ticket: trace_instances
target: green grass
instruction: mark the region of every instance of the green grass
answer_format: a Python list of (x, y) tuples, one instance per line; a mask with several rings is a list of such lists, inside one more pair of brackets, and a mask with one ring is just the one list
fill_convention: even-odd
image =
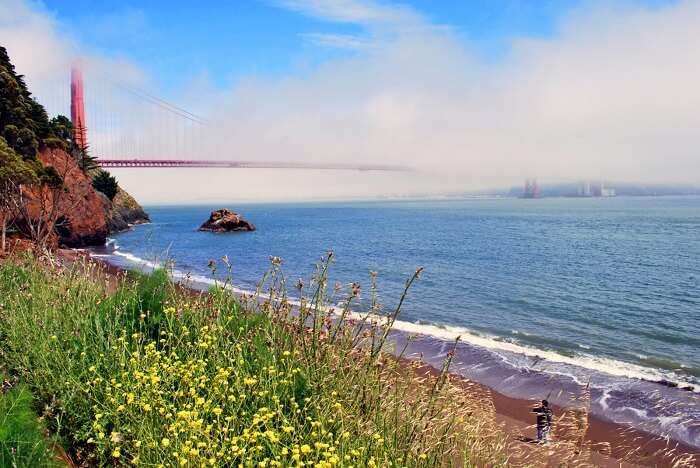
[(37, 417), (32, 408), (32, 395), (25, 385), (20, 385), (13, 388), (4, 394), (0, 393), (0, 467), (49, 467), (56, 466), (53, 455), (43, 434), (42, 429)]
[[(493, 422), (493, 407), (487, 399), (471, 398), (451, 385), (445, 371), (441, 376), (421, 379), (386, 353), (386, 336), (401, 307), (384, 314), (377, 306), (371, 319), (349, 323), (347, 311), (338, 311), (333, 321), (325, 296), (330, 255), (320, 264), (316, 275), (295, 293), (303, 297), (298, 313), (293, 313), (277, 261), (260, 284), (266, 298), (238, 298), (219, 285), (205, 295), (194, 295), (175, 288), (163, 270), (151, 275), (133, 275), (115, 290), (108, 288), (93, 265), (84, 264), (67, 270), (44, 265), (30, 257), (0, 264), (0, 365), (34, 394), (48, 430), (62, 438), (74, 460), (92, 465), (132, 464), (146, 466), (457, 466), (505, 463), (504, 440)], [(348, 304), (356, 300), (357, 289), (345, 292)]]

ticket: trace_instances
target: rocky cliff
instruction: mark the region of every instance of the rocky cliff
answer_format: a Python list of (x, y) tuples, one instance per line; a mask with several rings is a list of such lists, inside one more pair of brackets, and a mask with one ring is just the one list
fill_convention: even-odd
[(125, 191), (120, 188), (111, 203), (110, 209), (107, 214), (107, 224), (110, 233), (122, 232), (129, 229), (130, 225), (141, 224), (150, 222), (149, 216), (133, 197)]
[[(60, 213), (56, 227), (56, 235), (51, 244), (69, 247), (84, 247), (104, 244), (108, 234), (127, 230), (130, 225), (150, 222), (148, 215), (132, 196), (120, 188), (112, 201), (94, 189), (91, 177), (80, 169), (75, 160), (63, 150), (47, 148), (39, 152), (38, 157), (45, 166), (53, 166), (64, 181), (65, 189), (58, 196), (58, 209)], [(35, 216), (42, 212), (39, 194), (35, 192), (30, 213)], [(50, 201), (45, 199), (47, 195), (43, 193), (45, 206), (51, 206)]]
[[(93, 188), (92, 179), (81, 170), (74, 159), (63, 150), (46, 148), (39, 153), (38, 157), (44, 165), (54, 167), (64, 181), (65, 190), (60, 194), (58, 209), (61, 214), (58, 219), (56, 229), (58, 237), (57, 242), (62, 245), (70, 247), (80, 247), (104, 244), (108, 233), (107, 216), (110, 207), (108, 201)], [(37, 201), (34, 208), (34, 213), (38, 212)]]

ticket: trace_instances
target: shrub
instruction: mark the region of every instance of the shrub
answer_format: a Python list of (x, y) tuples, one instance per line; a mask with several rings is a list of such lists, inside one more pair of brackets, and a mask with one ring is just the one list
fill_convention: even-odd
[(55, 137), (48, 137), (43, 142), (45, 146), (51, 149), (58, 149), (66, 151), (70, 148), (66, 140)]
[(116, 178), (112, 176), (108, 171), (100, 170), (93, 178), (93, 187), (98, 191), (106, 195), (109, 200), (113, 200), (116, 195), (118, 191), (118, 184)]

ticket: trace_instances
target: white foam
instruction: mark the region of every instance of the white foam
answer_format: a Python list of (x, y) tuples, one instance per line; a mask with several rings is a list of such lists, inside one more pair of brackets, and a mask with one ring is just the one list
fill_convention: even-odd
[(683, 416), (677, 415), (675, 416), (656, 416), (655, 420), (662, 428), (667, 429), (672, 427), (674, 428), (677, 426), (683, 427), (682, 424), (677, 424), (683, 422)]
[(637, 408), (626, 406), (621, 408), (617, 411), (622, 412), (627, 411), (632, 413), (638, 418), (645, 421), (650, 419), (649, 416), (648, 411), (644, 409)]
[(632, 419), (631, 423), (634, 427), (654, 433), (663, 437), (668, 437), (687, 442), (692, 445), (698, 447), (698, 439), (693, 437), (690, 427), (683, 424), (683, 416), (678, 415), (666, 416), (650, 415), (648, 410), (640, 409), (628, 406), (625, 406), (613, 411), (619, 415), (627, 415), (621, 422), (631, 422), (625, 419), (631, 415)]
[(601, 407), (602, 407), (605, 412), (609, 409), (608, 400), (609, 400), (611, 396), (610, 391), (608, 388), (607, 391), (606, 389), (598, 402)]
[(146, 267), (152, 269), (158, 268), (162, 266), (162, 264), (155, 262), (149, 261), (129, 253), (122, 252), (118, 251), (115, 251), (111, 254), (125, 258), (129, 261), (141, 267)]
[[(185, 281), (199, 284), (203, 284), (212, 286), (217, 285), (223, 286), (225, 284), (223, 281), (214, 279), (210, 277), (201, 275), (188, 273), (177, 269), (168, 269), (169, 276), (174, 280), (182, 282)], [(110, 254), (90, 254), (96, 257), (108, 257), (115, 255), (122, 257), (140, 268), (154, 269), (167, 267), (163, 262), (154, 261), (150, 261), (127, 252), (115, 251)], [(238, 294), (243, 294), (250, 295), (255, 294), (255, 291), (239, 288), (229, 283), (230, 284), (226, 284), (226, 289)], [(258, 296), (268, 299), (268, 295), (262, 293)], [(294, 305), (300, 305), (297, 301), (289, 300)]]
[[(678, 376), (658, 370), (607, 358), (584, 354), (580, 354), (576, 356), (567, 356), (556, 352), (531, 347), (516, 343), (501, 340), (495, 337), (480, 335), (467, 328), (452, 326), (439, 327), (431, 324), (426, 325), (396, 320), (393, 328), (412, 334), (428, 335), (446, 341), (455, 341), (459, 336), (461, 341), (477, 346), (497, 351), (503, 351), (535, 358), (539, 358), (552, 363), (559, 363), (600, 372), (614, 376), (655, 381), (664, 380), (680, 381)], [(560, 371), (553, 371), (547, 368), (547, 372), (563, 373)], [(698, 387), (693, 387), (696, 392)]]
[[(549, 363), (558, 363), (608, 374), (613, 376), (654, 381), (662, 380), (680, 382), (693, 388), (693, 391), (699, 391), (698, 386), (689, 385), (673, 373), (666, 373), (659, 370), (588, 354), (581, 354), (574, 356), (567, 356), (554, 351), (544, 350), (524, 345), (511, 341), (505, 341), (494, 336), (486, 336), (464, 327), (448, 325), (425, 324), (396, 320), (393, 328), (406, 334), (428, 336), (447, 342), (455, 341), (459, 337), (462, 342), (494, 351), (498, 351), (540, 359), (540, 368)], [(224, 283), (206, 276), (187, 273), (174, 269), (169, 272), (174, 279), (192, 281), (198, 283), (212, 285)], [(147, 260), (126, 252), (116, 251), (113, 254), (124, 258), (142, 268), (155, 269), (163, 266), (163, 264)], [(350, 312), (347, 317), (355, 320), (374, 319), (381, 323), (388, 319), (384, 316), (371, 317), (365, 312)], [(566, 375), (581, 384), (580, 377), (566, 371), (549, 366), (539, 369), (546, 372)], [(235, 293), (251, 295), (256, 292), (227, 284), (227, 288)], [(335, 315), (340, 315), (341, 307), (333, 307)], [(299, 302), (292, 299), (288, 302), (299, 307)], [(261, 298), (269, 298), (266, 294), (260, 293)], [(585, 345), (578, 345), (586, 350)]]

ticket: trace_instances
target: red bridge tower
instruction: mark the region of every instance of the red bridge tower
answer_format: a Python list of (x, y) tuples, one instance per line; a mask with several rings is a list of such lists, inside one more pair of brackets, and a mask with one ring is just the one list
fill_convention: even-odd
[(76, 63), (72, 66), (71, 73), (71, 119), (73, 127), (73, 135), (74, 141), (79, 148), (87, 148), (86, 125), (84, 102), (83, 79), (80, 64)]

